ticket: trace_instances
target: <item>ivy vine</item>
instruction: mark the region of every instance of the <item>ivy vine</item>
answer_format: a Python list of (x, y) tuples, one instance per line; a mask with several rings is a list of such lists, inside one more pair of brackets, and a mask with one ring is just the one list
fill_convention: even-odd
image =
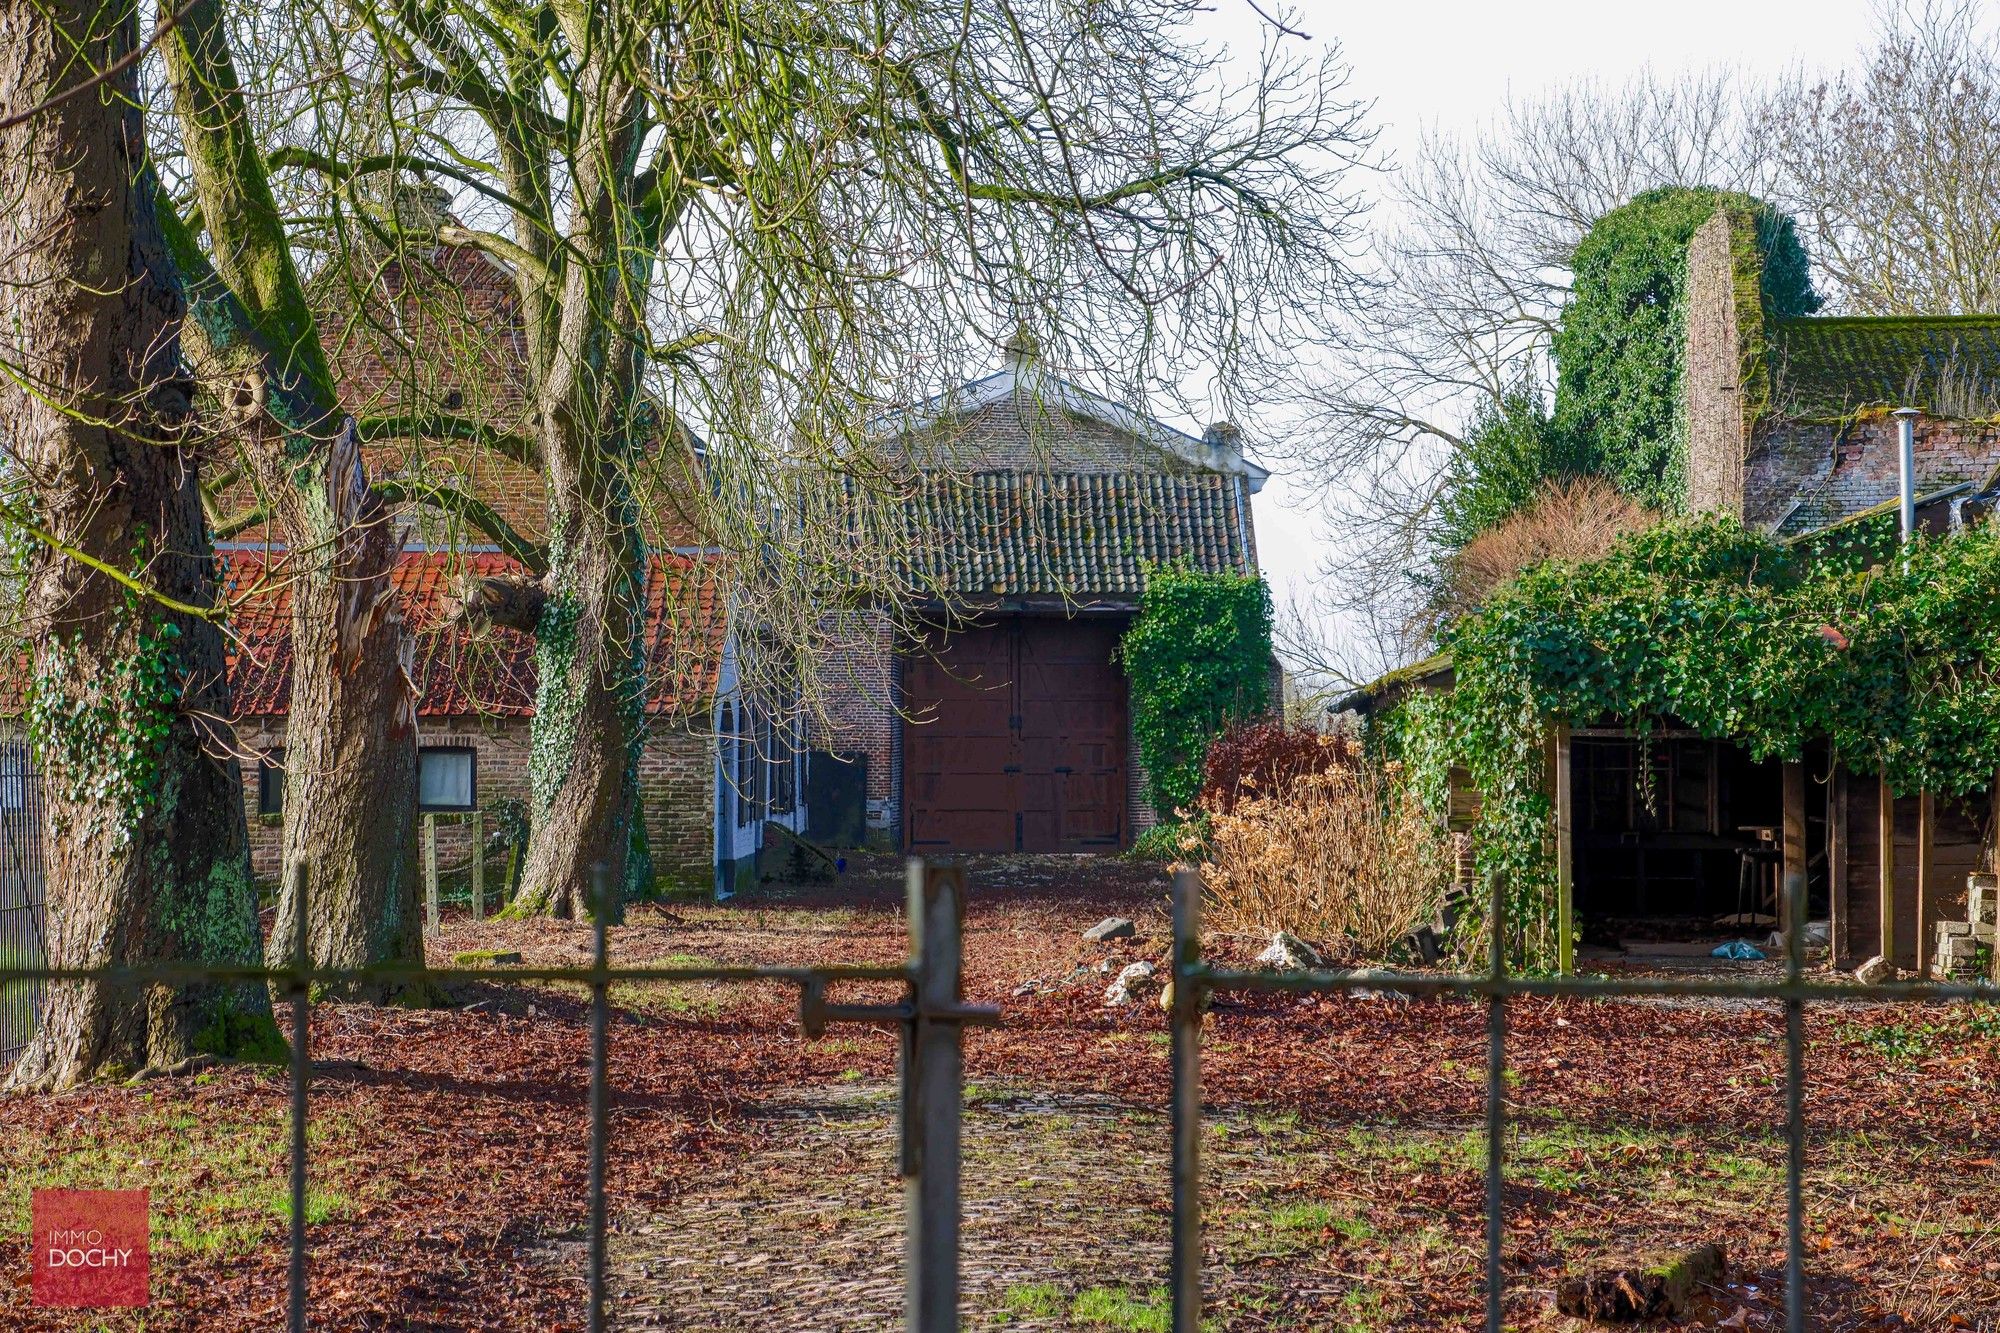
[(127, 592), (111, 612), (108, 624), (93, 629), (93, 643), (133, 642), (131, 652), (101, 660), (84, 651), (82, 630), (65, 639), (60, 631), (50, 634), (28, 685), (27, 727), (40, 767), (65, 803), (98, 811), (118, 845), (127, 843), (144, 817), (158, 808), (163, 792), (162, 769), (181, 694), (179, 657), (180, 625)]
[(1451, 693), (1412, 698), (1374, 724), (1377, 753), (1403, 761), (1430, 801), (1453, 763), (1464, 766), (1483, 796), (1476, 862), (1484, 887), (1499, 894), (1517, 961), (1530, 967), (1550, 963), (1554, 947), (1554, 879), (1543, 749), (1550, 723), (1627, 725), (1642, 736), (1670, 720), (1711, 739), (1729, 740), (1757, 759), (1798, 760), (1808, 744), (1825, 743), (1832, 760), (1854, 771), (1880, 774), (1896, 791), (1962, 795), (1991, 786), (2000, 760), (2000, 529), (1984, 526), (1920, 542), (1901, 554), (1864, 530), (1806, 547), (1781, 545), (1725, 519), (1707, 519), (1629, 535), (1603, 560), (1575, 564), (1552, 562), (1529, 571), (1448, 632), (1457, 683)]
[(1271, 711), (1272, 607), (1268, 588), (1259, 577), (1199, 573), (1180, 565), (1151, 570), (1139, 613), (1121, 641), (1120, 652), (1130, 684), (1133, 734), (1149, 777), (1153, 805), (1168, 820), (1193, 806), (1201, 788), (1203, 762), (1209, 745), (1231, 720), (1254, 718)]

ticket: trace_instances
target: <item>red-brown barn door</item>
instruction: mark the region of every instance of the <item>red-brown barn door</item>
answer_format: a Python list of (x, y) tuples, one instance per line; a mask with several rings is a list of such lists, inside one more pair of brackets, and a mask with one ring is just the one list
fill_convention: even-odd
[(1112, 656), (1119, 635), (1116, 624), (1016, 617), (959, 632), (937, 654), (913, 653), (906, 666), (905, 689), (912, 720), (905, 725), (905, 815), (909, 847), (919, 851), (1077, 851), (1117, 849), (1124, 844), (1126, 686)]

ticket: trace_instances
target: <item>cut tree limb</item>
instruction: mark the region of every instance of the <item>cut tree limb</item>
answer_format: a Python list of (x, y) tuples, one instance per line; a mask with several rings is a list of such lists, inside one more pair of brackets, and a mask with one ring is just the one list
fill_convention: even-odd
[(446, 603), (445, 610), (451, 619), (463, 622), (481, 622), (528, 632), (535, 630), (549, 596), (548, 590), (540, 580), (524, 575), (496, 575), (468, 579)]
[(1701, 1286), (1719, 1281), (1724, 1273), (1725, 1255), (1720, 1243), (1708, 1243), (1681, 1250), (1656, 1253), (1628, 1265), (1606, 1267), (1562, 1280), (1557, 1289), (1557, 1305), (1562, 1314), (1604, 1322), (1633, 1322), (1684, 1313)]

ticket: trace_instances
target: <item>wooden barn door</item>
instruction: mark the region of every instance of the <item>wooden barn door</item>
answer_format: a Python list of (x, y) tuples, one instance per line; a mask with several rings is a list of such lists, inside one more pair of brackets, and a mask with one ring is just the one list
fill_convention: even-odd
[(910, 718), (904, 727), (904, 812), (909, 846), (913, 851), (1028, 852), (1116, 850), (1125, 842), (1126, 681), (1112, 658), (1121, 627), (1103, 622), (1013, 618), (959, 632), (938, 653), (911, 655), (904, 671)]

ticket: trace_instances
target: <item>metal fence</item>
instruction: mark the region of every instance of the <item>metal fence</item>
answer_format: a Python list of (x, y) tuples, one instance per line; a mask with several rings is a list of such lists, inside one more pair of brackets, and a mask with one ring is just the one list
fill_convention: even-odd
[[(45, 936), (45, 873), (42, 839), (41, 783), (28, 745), (22, 741), (0, 742), (0, 968), (38, 968), (47, 960)], [(0, 983), (0, 1072), (4, 1070), (25, 1048), (38, 1019), (46, 988), (38, 978), (25, 977)]]
[(1507, 1004), (1514, 997), (1636, 998), (1665, 996), (1766, 999), (1782, 1002), (1785, 1021), (1785, 1102), (1787, 1233), (1785, 1292), (1787, 1333), (1806, 1333), (1803, 1186), (1807, 1138), (1804, 1108), (1804, 1007), (1808, 1002), (1883, 1001), (1909, 1003), (1942, 1000), (2000, 1003), (2000, 990), (1984, 984), (1917, 983), (1867, 986), (1813, 982), (1804, 976), (1804, 890), (1796, 878), (1787, 886), (1786, 973), (1780, 982), (1734, 982), (1723, 979), (1606, 978), (1510, 975), (1498, 894), (1490, 904), (1487, 975), (1359, 976), (1320, 971), (1254, 972), (1207, 966), (1202, 959), (1199, 932), (1201, 882), (1193, 871), (1178, 871), (1173, 880), (1172, 1079), (1173, 1226), (1170, 1277), (1174, 1333), (1200, 1333), (1202, 1230), (1199, 1194), (1201, 1115), (1200, 1068), (1201, 1015), (1207, 995), (1217, 991), (1317, 992), (1394, 991), (1414, 996), (1480, 997), (1487, 1003), (1485, 1328), (1491, 1333), (1503, 1331), (1505, 1206), (1503, 1197)]
[[(17, 986), (93, 982), (117, 986), (227, 981), (267, 983), (286, 998), (291, 1015), (288, 1329), (300, 1333), (308, 1327), (306, 1210), (311, 1070), (309, 1021), (313, 987), (366, 978), (451, 983), (484, 980), (578, 982), (590, 988), (590, 1116), (587, 1200), (588, 1328), (595, 1333), (606, 1327), (606, 1144), (610, 1097), (608, 1035), (612, 1020), (608, 989), (615, 983), (682, 982), (776, 982), (798, 987), (803, 1030), (814, 1037), (834, 1023), (892, 1026), (900, 1031), (899, 1171), (905, 1183), (906, 1307), (909, 1328), (934, 1333), (957, 1329), (963, 1026), (999, 1023), (999, 1010), (962, 1003), (962, 930), (965, 883), (963, 870), (912, 859), (907, 864), (906, 917), (912, 952), (904, 965), (631, 967), (610, 964), (604, 912), (597, 913), (592, 965), (587, 968), (378, 966), (360, 970), (313, 968), (305, 946), (306, 911), (294, 913), (296, 932), (288, 955), (299, 964), (275, 967), (210, 967), (176, 964), (90, 969), (53, 967), (0, 957), (0, 994)], [(905, 996), (895, 1004), (845, 1003), (828, 999), (828, 989), (839, 982), (901, 982)], [(294, 866), (294, 900), (304, 898), (304, 866)], [(595, 890), (602, 902), (606, 878), (599, 867)]]

